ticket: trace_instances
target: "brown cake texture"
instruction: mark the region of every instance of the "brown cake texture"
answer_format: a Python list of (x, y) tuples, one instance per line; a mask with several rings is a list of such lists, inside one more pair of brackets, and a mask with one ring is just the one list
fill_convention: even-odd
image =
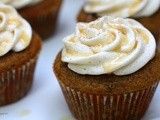
[(53, 69), (57, 79), (61, 87), (66, 100), (69, 107), (74, 117), (79, 120), (140, 120), (145, 113), (151, 101), (157, 86), (159, 82), (160, 76), (160, 63), (159, 65), (160, 57), (160, 52), (158, 49), (154, 58), (146, 65), (142, 68), (136, 72), (132, 74), (124, 76), (117, 76), (113, 74), (95, 75), (81, 75), (76, 73), (72, 71), (67, 67), (67, 63), (61, 62), (61, 51), (58, 55), (54, 63)]
[[(160, 8), (155, 14), (149, 17), (133, 18), (134, 19), (135, 19), (144, 25), (147, 29), (151, 31), (154, 35), (155, 36), (159, 35), (160, 37)], [(86, 13), (83, 8), (82, 8), (79, 13), (77, 17), (77, 21), (80, 22), (90, 22), (95, 20), (99, 17), (95, 14)]]
[(26, 95), (29, 91), (32, 85), (34, 72), (35, 67), (37, 59), (38, 56), (41, 48), (41, 38), (35, 33), (33, 33), (31, 42), (29, 46), (24, 50), (20, 52), (15, 52), (11, 51), (5, 55), (0, 57), (0, 106), (6, 105), (17, 101)]
[(30, 23), (32, 27), (42, 38), (44, 40), (48, 38), (53, 35), (54, 31), (55, 31), (58, 17), (58, 13), (59, 13), (62, 2), (62, 0), (43, 0), (43, 1), (37, 4), (32, 6), (28, 6), (18, 10), (19, 13)]

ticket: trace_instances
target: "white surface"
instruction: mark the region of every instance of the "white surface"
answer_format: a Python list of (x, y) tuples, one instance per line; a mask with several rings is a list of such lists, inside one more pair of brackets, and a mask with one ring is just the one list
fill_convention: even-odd
[[(35, 80), (32, 88), (29, 94), (24, 98), (18, 102), (14, 104), (4, 107), (0, 107), (0, 120), (64, 120), (65, 116), (69, 116), (71, 115), (65, 101), (58, 83), (53, 73), (52, 66), (52, 64), (58, 52), (62, 47), (63, 46), (62, 39), (67, 35), (73, 32), (74, 31), (75, 21), (76, 15), (80, 8), (83, 3), (83, 1), (77, 0), (64, 0), (59, 19), (59, 22), (56, 34), (51, 38), (44, 42), (43, 48), (41, 52), (40, 57), (38, 62), (35, 76)], [(160, 87), (159, 87), (146, 114), (143, 119), (144, 120), (160, 120)], [(71, 120), (71, 117), (70, 119), (67, 120)]]

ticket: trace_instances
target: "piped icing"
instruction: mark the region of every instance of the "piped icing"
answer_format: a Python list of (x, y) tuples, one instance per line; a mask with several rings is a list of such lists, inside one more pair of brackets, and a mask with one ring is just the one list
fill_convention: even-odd
[(151, 33), (141, 24), (135, 20), (131, 19), (118, 18), (108, 17), (105, 16), (100, 18), (95, 21), (88, 23), (77, 23), (76, 32), (68, 36), (63, 39), (64, 43), (64, 47), (62, 53), (62, 61), (68, 63), (68, 67), (75, 72), (81, 74), (95, 75), (108, 74), (112, 73), (116, 75), (127, 75), (135, 72), (142, 68), (145, 65), (154, 57), (155, 53), (156, 46), (155, 39)]

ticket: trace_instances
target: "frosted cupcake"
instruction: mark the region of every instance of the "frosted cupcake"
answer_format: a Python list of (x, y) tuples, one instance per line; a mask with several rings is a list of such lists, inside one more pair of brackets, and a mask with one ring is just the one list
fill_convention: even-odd
[(52, 36), (55, 30), (56, 26), (57, 19), (61, 4), (62, 0), (1, 0), (0, 3), (4, 3), (12, 6), (16, 8), (21, 15), (27, 20), (28, 20), (31, 25), (36, 32), (44, 39), (46, 39), (51, 36)]
[(32, 32), (31, 26), (30, 26), (28, 22), (21, 17), (13, 7), (7, 5), (1, 4), (0, 5), (0, 16), (1, 20), (0, 27), (0, 106), (9, 104), (17, 101), (26, 95), (30, 89), (32, 84), (34, 72), (35, 67), (38, 55), (41, 48), (41, 40), (39, 36), (36, 33)]
[(120, 0), (87, 0), (86, 5), (85, 3), (79, 14), (77, 19), (78, 19), (79, 22), (89, 22), (94, 20), (97, 19), (97, 18), (105, 15), (117, 17), (130, 17), (135, 19), (142, 23), (146, 28), (148, 28), (156, 37), (158, 33), (159, 35), (160, 27), (160, 0)]
[(160, 58), (160, 53), (156, 46), (155, 39), (151, 33), (140, 23), (132, 19), (105, 17), (101, 18), (89, 23), (79, 23), (77, 24), (75, 33), (72, 34), (64, 38), (64, 47), (62, 51), (58, 54), (54, 63), (54, 72), (61, 87), (66, 100), (69, 107), (74, 117), (79, 120), (138, 120), (142, 118), (146, 111), (150, 103), (157, 86), (159, 82), (160, 72), (160, 66), (159, 62)]

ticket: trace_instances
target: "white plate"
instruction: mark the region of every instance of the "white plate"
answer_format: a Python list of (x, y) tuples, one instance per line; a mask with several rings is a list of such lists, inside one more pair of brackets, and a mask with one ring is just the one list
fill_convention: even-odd
[[(52, 64), (55, 58), (57, 53), (59, 52), (63, 45), (62, 40), (65, 36), (71, 34), (74, 30), (75, 28), (76, 16), (84, 1), (76, 0), (64, 0), (64, 1), (59, 18), (59, 22), (56, 34), (52, 37), (46, 41), (45, 40), (44, 44), (37, 67), (35, 76), (35, 80), (32, 88), (28, 95), (17, 103), (4, 107), (0, 107), (0, 120), (71, 120), (71, 115), (65, 101), (58, 83), (53, 73), (52, 66)], [(160, 91), (159, 93), (160, 88), (160, 87), (159, 87), (146, 114), (143, 119), (144, 120), (160, 120)]]

